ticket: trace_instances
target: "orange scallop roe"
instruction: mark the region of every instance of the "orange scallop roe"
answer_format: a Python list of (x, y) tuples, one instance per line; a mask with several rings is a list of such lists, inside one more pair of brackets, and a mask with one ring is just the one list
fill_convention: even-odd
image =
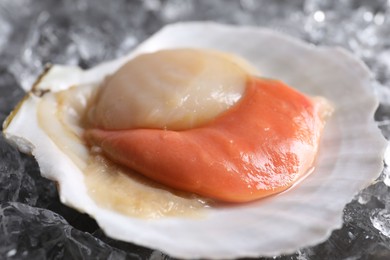
[(323, 103), (317, 102), (279, 81), (259, 78), (249, 78), (244, 95), (238, 103), (209, 122), (199, 127), (178, 131), (159, 129), (134, 129), (109, 131), (97, 129), (88, 129), (85, 134), (87, 141), (92, 145), (99, 146), (105, 155), (113, 161), (130, 168), (145, 176), (170, 187), (226, 202), (247, 202), (284, 191), (312, 169), (317, 154), (320, 137), (324, 125), (323, 112)]

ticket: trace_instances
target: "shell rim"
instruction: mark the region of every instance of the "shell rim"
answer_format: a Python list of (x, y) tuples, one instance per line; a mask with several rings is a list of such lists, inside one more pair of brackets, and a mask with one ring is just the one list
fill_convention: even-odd
[[(364, 71), (366, 80), (368, 81), (372, 80), (372, 75), (366, 65), (361, 61), (357, 59), (351, 54), (345, 50), (339, 47), (320, 47), (308, 44), (298, 39), (268, 29), (246, 26), (245, 28), (237, 26), (227, 25), (222, 25), (210, 22), (203, 23), (193, 22), (189, 22), (187, 23), (180, 23), (166, 26), (163, 29), (147, 40), (142, 45), (146, 44), (159, 34), (167, 30), (176, 26), (187, 26), (200, 25), (215, 26), (220, 28), (229, 30), (232, 28), (249, 30), (256, 33), (260, 32), (264, 32), (272, 34), (280, 39), (299, 45), (301, 47), (308, 48), (315, 51), (319, 51), (334, 52), (342, 55), (349, 59), (352, 59), (357, 65), (358, 63), (363, 72)], [(48, 69), (39, 77), (34, 85), (33, 89), (29, 92), (25, 96), (7, 118), (4, 122), (3, 129), (3, 134), (7, 137), (7, 130), (15, 116), (18, 112), (21, 106), (31, 94), (33, 94), (40, 82), (52, 69)], [(308, 246), (317, 244), (327, 238), (334, 229), (341, 227), (342, 223), (342, 219), (340, 215), (339, 221), (333, 225), (333, 227), (329, 228), (323, 232), (323, 237), (316, 240), (302, 246)], [(383, 166), (383, 162), (384, 152), (387, 146), (387, 141), (385, 140), (380, 132), (379, 128), (377, 128), (381, 138), (381, 157), (377, 160), (381, 162), (381, 166), (378, 165), (378, 176)], [(370, 115), (372, 118), (372, 122), (374, 122), (373, 117), (379, 103), (373, 94), (371, 96), (371, 107)], [(219, 257), (245, 257), (252, 256), (256, 257), (260, 255), (269, 256), (274, 255), (273, 253), (269, 254), (243, 254), (242, 253), (232, 256), (216, 256)], [(136, 241), (133, 238), (130, 242), (134, 242), (149, 247), (151, 243), (144, 243), (141, 241)], [(290, 253), (296, 251), (298, 248), (283, 251), (277, 253)], [(69, 205), (68, 201), (64, 200), (62, 195), (61, 199), (65, 204)], [(162, 251), (166, 251), (166, 248), (158, 248), (156, 245), (156, 248)], [(90, 215), (95, 218), (101, 227), (103, 228), (100, 224), (96, 216)], [(200, 254), (194, 257), (205, 257)], [(60, 179), (53, 179), (54, 181), (58, 181), (60, 184)], [(179, 257), (187, 257), (189, 256), (175, 255)], [(379, 145), (379, 136), (377, 136), (377, 142)], [(137, 49), (131, 53), (137, 53)], [(371, 84), (369, 81), (365, 84)], [(174, 255), (170, 252), (167, 253)]]

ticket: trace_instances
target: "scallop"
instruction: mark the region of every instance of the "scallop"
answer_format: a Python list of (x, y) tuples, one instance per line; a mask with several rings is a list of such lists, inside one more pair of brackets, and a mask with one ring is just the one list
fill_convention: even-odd
[(194, 49), (177, 49), (173, 50), (164, 50), (152, 53), (140, 55), (131, 60), (122, 67), (104, 83), (92, 104), (89, 121), (99, 128), (114, 130), (140, 128), (152, 128), (180, 130), (192, 128), (205, 123), (226, 110), (238, 101), (241, 97), (245, 87), (248, 71), (237, 62), (238, 58), (232, 58), (224, 54), (213, 51)]
[[(4, 136), (23, 152), (30, 153), (37, 159), (43, 176), (58, 182), (60, 198), (62, 202), (94, 217), (106, 234), (116, 239), (158, 249), (175, 257), (184, 258), (227, 258), (269, 256), (293, 252), (300, 248), (316, 244), (326, 240), (332, 230), (342, 226), (342, 210), (358, 191), (372, 182), (380, 173), (383, 163), (383, 154), (387, 144), (373, 120), (373, 114), (378, 104), (370, 88), (371, 75), (364, 64), (340, 48), (316, 47), (276, 32), (261, 28), (232, 26), (209, 23), (192, 22), (169, 25), (158, 32), (125, 57), (85, 70), (75, 67), (54, 65), (45, 72), (4, 123)], [(162, 102), (152, 114), (140, 114), (128, 121), (122, 119), (115, 128), (139, 126), (143, 119), (147, 118), (147, 127), (159, 127), (178, 130), (203, 124), (236, 103), (241, 97), (243, 88), (241, 83), (246, 72), (259, 73), (262, 77), (278, 79), (311, 96), (323, 96), (333, 104), (334, 111), (325, 128), (313, 172), (288, 190), (271, 197), (244, 204), (218, 204), (199, 196), (173, 190), (142, 177), (127, 169), (112, 163), (102, 156), (99, 147), (89, 148), (83, 138), (84, 129), (90, 120), (101, 127), (112, 126), (112, 114), (117, 115), (115, 104), (102, 104), (98, 106), (93, 102), (103, 95), (112, 95), (110, 91), (98, 93), (98, 86), (120, 85), (112, 75), (131, 60), (142, 59), (156, 76), (160, 70), (147, 62), (148, 53), (157, 52), (166, 56), (170, 49), (194, 49), (215, 50), (210, 54), (216, 57), (205, 64), (227, 59), (229, 65), (223, 68), (233, 77), (226, 79), (227, 98), (216, 98), (202, 107), (195, 106), (196, 100), (185, 100), (169, 95), (168, 102)], [(202, 117), (185, 117), (186, 113), (165, 113), (173, 107), (179, 107), (179, 112), (187, 109), (202, 114), (206, 111), (217, 111)], [(136, 78), (128, 79), (137, 82), (146, 81), (140, 73)], [(199, 89), (200, 97), (210, 91), (200, 85)], [(189, 71), (197, 70), (196, 61), (194, 67), (182, 68)], [(137, 111), (138, 104), (132, 102), (130, 106)], [(233, 58), (221, 53), (229, 53), (239, 58)], [(222, 72), (209, 70), (212, 75)], [(182, 89), (182, 96), (186, 94), (186, 89)], [(199, 57), (198, 63), (205, 62)], [(187, 80), (183, 78), (175, 82)]]

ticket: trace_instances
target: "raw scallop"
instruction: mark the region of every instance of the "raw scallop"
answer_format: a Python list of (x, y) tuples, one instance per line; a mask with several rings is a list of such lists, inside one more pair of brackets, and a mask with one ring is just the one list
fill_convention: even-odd
[[(247, 202), (286, 190), (295, 182), (312, 170), (318, 149), (318, 144), (323, 127), (327, 108), (324, 102), (316, 102), (280, 82), (268, 79), (252, 78), (248, 80), (244, 96), (237, 104), (205, 124), (182, 131), (167, 130), (163, 127), (150, 129), (131, 127), (117, 130), (87, 129), (86, 136), (93, 144), (99, 146), (110, 159), (168, 186), (219, 200), (231, 202)], [(139, 111), (126, 110), (128, 118)], [(164, 83), (164, 75), (158, 82)], [(163, 64), (171, 64), (168, 59)], [(121, 102), (113, 97), (116, 102)], [(185, 75), (191, 79), (191, 75)], [(213, 85), (207, 87), (213, 89)], [(137, 87), (143, 88), (142, 84)]]
[[(76, 67), (53, 66), (41, 79), (4, 123), (4, 133), (7, 139), (25, 152), (31, 152), (39, 163), (42, 175), (58, 182), (61, 201), (94, 217), (106, 234), (114, 238), (161, 250), (175, 257), (184, 258), (226, 258), (272, 256), (295, 251), (299, 248), (319, 243), (327, 238), (334, 229), (341, 227), (343, 208), (359, 190), (370, 184), (379, 174), (383, 166), (383, 153), (387, 144), (373, 120), (373, 114), (378, 104), (370, 87), (370, 73), (361, 62), (345, 51), (337, 48), (315, 47), (271, 30), (252, 27), (241, 27), (197, 22), (170, 25), (160, 31), (127, 56), (86, 71)], [(174, 48), (196, 48), (213, 49), (237, 55), (248, 61), (265, 77), (278, 79), (311, 96), (323, 96), (334, 105), (335, 110), (324, 131), (314, 172), (287, 192), (258, 201), (241, 205), (209, 208), (202, 217), (171, 217), (148, 220), (128, 216), (101, 206), (91, 198), (86, 187), (84, 174), (64, 150), (71, 147), (58, 147), (38, 122), (36, 110), (43, 97), (49, 94), (76, 87), (99, 85), (128, 61), (139, 54)], [(83, 146), (83, 142), (76, 142), (76, 147)]]
[(109, 130), (140, 128), (160, 128), (175, 130), (191, 128), (210, 120), (236, 103), (240, 98), (245, 89), (248, 73), (246, 69), (249, 65), (242, 66), (242, 61), (235, 57), (231, 57), (226, 54), (208, 50), (184, 49), (177, 49), (173, 50), (165, 50), (137, 56), (124, 65), (104, 82), (98, 91), (96, 99), (92, 102), (88, 114), (89, 120), (94, 126)]

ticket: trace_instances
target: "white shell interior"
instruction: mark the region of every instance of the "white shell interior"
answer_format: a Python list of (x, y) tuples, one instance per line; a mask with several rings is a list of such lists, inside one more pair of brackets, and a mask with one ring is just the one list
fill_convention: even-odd
[(77, 168), (38, 127), (36, 115), (32, 109), (39, 98), (30, 94), (4, 131), (7, 138), (25, 152), (32, 152), (41, 167), (42, 175), (59, 183), (62, 202), (94, 217), (102, 229), (111, 237), (158, 249), (173, 256), (183, 258), (231, 258), (249, 256), (270, 256), (292, 252), (302, 247), (316, 244), (326, 239), (332, 230), (342, 226), (342, 210), (358, 191), (372, 182), (379, 174), (382, 168), (384, 150), (387, 144), (372, 118), (378, 104), (370, 88), (370, 73), (363, 64), (346, 51), (336, 48), (319, 48), (266, 29), (251, 27), (240, 27), (196, 22), (170, 25), (161, 30), (126, 57), (100, 65), (87, 71), (74, 67), (54, 66), (38, 84), (35, 89), (58, 91), (75, 85), (97, 83), (116, 70), (129, 59), (140, 53), (149, 52), (167, 48), (188, 47), (213, 49), (233, 53), (249, 61), (264, 77), (277, 78), (310, 95), (324, 96), (333, 103), (335, 110), (325, 129), (315, 170), (311, 175), (288, 191), (256, 202), (234, 206), (208, 210), (206, 216), (199, 218), (165, 218), (154, 220), (146, 220), (127, 217), (100, 207), (88, 196), (83, 181), (83, 175)]

